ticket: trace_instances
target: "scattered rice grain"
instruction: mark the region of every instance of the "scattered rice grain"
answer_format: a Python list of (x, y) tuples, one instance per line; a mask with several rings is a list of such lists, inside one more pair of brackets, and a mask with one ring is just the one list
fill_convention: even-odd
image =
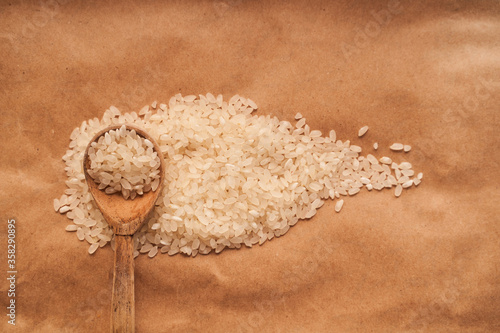
[(344, 202), (344, 200), (342, 199), (340, 200), (338, 200), (335, 205), (335, 210), (337, 213), (340, 212), (341, 208), (342, 209)]
[(358, 137), (363, 137), (361, 136), (365, 135), (369, 128), (368, 126), (363, 126), (363, 127), (359, 129), (358, 133)]
[(404, 149), (404, 145), (400, 143), (393, 143), (390, 147), (391, 150), (396, 151), (400, 151)]

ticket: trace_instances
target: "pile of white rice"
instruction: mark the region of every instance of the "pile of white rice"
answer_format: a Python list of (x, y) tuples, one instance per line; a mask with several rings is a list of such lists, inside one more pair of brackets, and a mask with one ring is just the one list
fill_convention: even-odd
[(99, 189), (104, 191), (108, 194), (112, 194), (120, 191), (125, 199), (133, 199), (138, 195), (149, 192), (152, 188), (153, 192), (158, 188), (160, 179), (160, 160), (158, 154), (154, 150), (153, 143), (137, 134), (135, 130), (127, 130), (124, 124), (121, 128), (114, 130), (108, 131), (95, 142), (92, 142), (88, 152), (90, 162), (90, 166), (87, 171), (97, 184)]
[(68, 189), (60, 199), (54, 200), (54, 209), (67, 215), (73, 222), (65, 228), (69, 231), (76, 231), (77, 237), (90, 243), (90, 254), (110, 242), (113, 248), (113, 233), (94, 204), (83, 174), (82, 158), (87, 144), (97, 132), (110, 125), (129, 123), (145, 129), (158, 143), (166, 163), (165, 179), (162, 190), (151, 218), (135, 236), (135, 255), (146, 252), (152, 258), (160, 251), (171, 255), (182, 253), (193, 256), (221, 251), (226, 248), (251, 247), (284, 234), (299, 220), (313, 217), (327, 198), (336, 200), (335, 209), (339, 213), (344, 201), (340, 197), (356, 195), (364, 186), (367, 190), (395, 187), (395, 195), (399, 196), (403, 189), (420, 183), (422, 173), (416, 176), (409, 162), (395, 163), (388, 156), (378, 159), (374, 155), (360, 156), (361, 148), (346, 141), (337, 140), (333, 129), (325, 138), (319, 130), (311, 130), (300, 113), (296, 115), (296, 122), (281, 121), (275, 117), (251, 115), (258, 107), (253, 101), (236, 95), (226, 102), (221, 95), (182, 96), (178, 93), (166, 104), (153, 103), (136, 112), (122, 114), (114, 106), (105, 112), (103, 118), (86, 121), (72, 132), (69, 149), (63, 157), (66, 167)]

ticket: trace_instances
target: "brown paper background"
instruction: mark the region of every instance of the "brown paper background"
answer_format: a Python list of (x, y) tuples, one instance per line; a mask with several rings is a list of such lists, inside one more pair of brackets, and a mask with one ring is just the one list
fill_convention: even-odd
[[(300, 222), (284, 236), (252, 249), (233, 250), (194, 258), (160, 255), (153, 260), (141, 255), (136, 261), (136, 327), (141, 332), (500, 332), (500, 286), (498, 136), (500, 93), (500, 6), (498, 1), (402, 1), (394, 5), (387, 1), (183, 1), (143, 1), (139, 2), (64, 0), (56, 1), (2, 1), (0, 5), (0, 124), (1, 276), (6, 275), (6, 220), (17, 219), (17, 326), (6, 324), (6, 279), (1, 277), (0, 332), (107, 332), (109, 327), (113, 251), (108, 247), (89, 257), (86, 244), (64, 230), (69, 221), (52, 210), (52, 199), (63, 194), (65, 176), (61, 157), (67, 148), (70, 132), (84, 120), (100, 116), (112, 104), (124, 111), (136, 110), (153, 100), (166, 101), (175, 93), (196, 94), (211, 92), (228, 98), (237, 93), (257, 101), (260, 114), (272, 114), (289, 121), (300, 110), (312, 127), (326, 132), (335, 128), (339, 138), (362, 146), (365, 154), (373, 152), (373, 141), (381, 145), (376, 155), (411, 161), (416, 171), (424, 171), (424, 182), (396, 199), (390, 191), (371, 193), (365, 190), (347, 201), (338, 215), (329, 201), (312, 220)], [(387, 147), (395, 141), (413, 145), (411, 153), (391, 153)], [(365, 124), (371, 127), (363, 139), (357, 138), (357, 130)], [(393, 13), (380, 24), (372, 13)]]

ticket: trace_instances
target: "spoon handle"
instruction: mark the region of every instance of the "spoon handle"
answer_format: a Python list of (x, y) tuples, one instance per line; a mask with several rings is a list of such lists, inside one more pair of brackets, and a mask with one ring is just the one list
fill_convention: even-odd
[(135, 332), (135, 311), (134, 288), (134, 270), (133, 247), (133, 235), (115, 235), (114, 279), (113, 280), (112, 302), (111, 325), (111, 332), (130, 333)]

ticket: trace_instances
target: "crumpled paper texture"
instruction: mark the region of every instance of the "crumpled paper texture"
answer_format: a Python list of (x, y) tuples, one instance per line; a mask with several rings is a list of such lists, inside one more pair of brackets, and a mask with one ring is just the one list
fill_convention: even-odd
[[(144, 255), (136, 259), (136, 332), (496, 332), (500, 331), (499, 164), (498, 135), (500, 95), (500, 4), (496, 1), (296, 1), (278, 2), (234, 0), (214, 1), (96, 1), (68, 0), (10, 1), (0, 3), (0, 136), (2, 151), (0, 156), (1, 202), (0, 246), (1, 290), (7, 290), (6, 261), (7, 219), (17, 219), (17, 326), (10, 326), (5, 315), (8, 298), (3, 291), (0, 300), (2, 332), (105, 332), (109, 330), (113, 253), (109, 246), (88, 256), (88, 245), (63, 229), (70, 221), (53, 211), (52, 200), (63, 193), (65, 177), (61, 158), (68, 146), (70, 132), (84, 120), (100, 116), (112, 104), (124, 112), (136, 110), (155, 100), (166, 101), (174, 94), (222, 93), (226, 99), (237, 93), (257, 101), (260, 114), (271, 114), (290, 122), (297, 111), (303, 113), (311, 127), (326, 132), (335, 128), (338, 138), (363, 146), (363, 154), (373, 153), (373, 142), (380, 143), (376, 155), (413, 163), (415, 170), (424, 172), (423, 183), (395, 198), (392, 191), (364, 191), (347, 199), (339, 215), (329, 201), (312, 220), (298, 222), (285, 236), (251, 249), (231, 250), (194, 258), (163, 255), (150, 259)], [(410, 153), (392, 153), (388, 148), (394, 141), (414, 146)], [(356, 133), (365, 124), (371, 128), (361, 140)]]

